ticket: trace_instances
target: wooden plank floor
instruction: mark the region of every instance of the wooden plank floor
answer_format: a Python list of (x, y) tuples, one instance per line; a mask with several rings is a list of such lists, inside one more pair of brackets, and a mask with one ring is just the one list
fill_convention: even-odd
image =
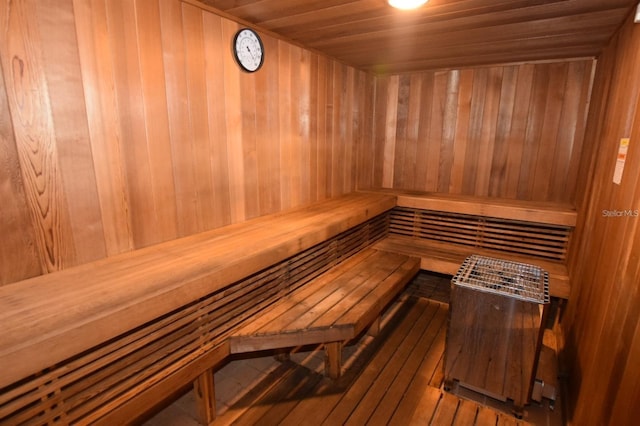
[(442, 381), (442, 360), (448, 311), (447, 305), (418, 297), (405, 297), (404, 303), (398, 307), (383, 329), (382, 335), (363, 343), (361, 348), (350, 354), (343, 377), (338, 382), (332, 382), (317, 371), (313, 357), (303, 360), (301, 364), (291, 361), (284, 362), (240, 400), (218, 418), (215, 424), (262, 425), (290, 425), (313, 424), (339, 425), (388, 424), (481, 425), (520, 424), (513, 417), (442, 392), (440, 388)]
[[(323, 376), (322, 351), (302, 347), (286, 362), (275, 362), (270, 356), (262, 357), (260, 362), (271, 362), (267, 373), (252, 381), (248, 391), (235, 389), (239, 395), (229, 407), (219, 407), (221, 412), (213, 425), (351, 425), (493, 425), (562, 425), (560, 413), (548, 414), (545, 407), (531, 407), (545, 413), (532, 416), (527, 406), (524, 421), (518, 421), (509, 412), (511, 406), (485, 397), (466, 399), (442, 391), (443, 371), (443, 358), (448, 310), (446, 289), (431, 289), (423, 283), (411, 286), (385, 315), (381, 332), (376, 338), (365, 336), (354, 344), (345, 347), (342, 378), (334, 382)], [(178, 420), (167, 413), (163, 418), (162, 413), (149, 422), (147, 426), (160, 426), (170, 424), (196, 424)], [(230, 392), (225, 390), (216, 376), (217, 392)], [(248, 373), (245, 368), (233, 372), (232, 376)]]

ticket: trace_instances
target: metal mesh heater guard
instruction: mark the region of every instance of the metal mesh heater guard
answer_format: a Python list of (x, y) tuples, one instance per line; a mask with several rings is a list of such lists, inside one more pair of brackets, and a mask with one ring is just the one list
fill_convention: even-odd
[(515, 298), (525, 301), (542, 304), (549, 303), (548, 273), (537, 266), (475, 255), (467, 257), (452, 280), (453, 284), (477, 290)]

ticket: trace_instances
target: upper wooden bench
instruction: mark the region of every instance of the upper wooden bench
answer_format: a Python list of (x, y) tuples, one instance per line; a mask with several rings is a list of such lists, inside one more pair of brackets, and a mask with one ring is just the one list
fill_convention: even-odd
[(570, 291), (569, 275), (566, 265), (566, 258), (572, 232), (576, 222), (576, 211), (570, 205), (442, 194), (381, 191), (379, 192), (397, 195), (397, 206), (391, 213), (389, 237), (377, 244), (376, 248), (421, 257), (421, 269), (447, 274), (454, 275), (466, 257), (475, 254), (537, 265), (549, 272), (550, 283), (550, 294), (555, 297), (568, 299)]
[(395, 196), (384, 194), (360, 194), (356, 193), (286, 212), (267, 216), (0, 287), (0, 423), (21, 423), (26, 421), (105, 424), (128, 422), (197, 378), (230, 353), (228, 339), (233, 330), (287, 293), (290, 285), (303, 285), (386, 234), (389, 216), (381, 214), (395, 206)]
[(340, 375), (342, 345), (358, 336), (365, 328), (377, 321), (382, 311), (403, 289), (419, 270), (419, 259), (402, 255), (370, 249), (365, 249), (281, 299), (268, 309), (263, 311), (252, 321), (235, 331), (230, 337), (230, 349), (232, 353), (240, 353), (324, 343), (326, 351), (326, 374), (335, 379)]

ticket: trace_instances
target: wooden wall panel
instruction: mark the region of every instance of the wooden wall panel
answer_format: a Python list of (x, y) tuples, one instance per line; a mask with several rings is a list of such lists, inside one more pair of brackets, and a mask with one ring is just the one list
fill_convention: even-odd
[(36, 249), (34, 230), (30, 218), (16, 145), (3, 76), (0, 74), (0, 199), (2, 203), (0, 210), (0, 235), (2, 235), (2, 244), (0, 244), (0, 286), (9, 283), (25, 278), (41, 274), (41, 267)]
[(370, 159), (375, 165), (374, 177), (361, 184), (400, 189), (500, 197), (524, 200), (574, 202), (577, 176), (592, 78), (593, 61), (585, 60), (537, 64), (529, 64), (419, 73), (376, 78), (375, 129)]
[[(569, 269), (573, 284), (572, 292), (562, 325), (565, 331), (564, 363), (569, 373), (570, 401), (569, 417), (572, 424), (601, 424), (605, 425), (634, 424), (639, 413), (637, 404), (640, 399), (640, 370), (638, 362), (640, 345), (640, 215), (640, 92), (640, 27), (634, 24), (631, 16), (600, 58), (586, 134), (582, 168), (577, 176), (581, 189), (578, 194), (578, 220), (569, 263)], [(620, 186), (612, 182), (620, 138), (631, 137), (625, 169)]]
[[(242, 73), (231, 56), (231, 42), (239, 24), (219, 16), (197, 2), (173, 0), (138, 0), (127, 2), (100, 0), (65, 0), (54, 2), (1, 2), (0, 16), (7, 24), (0, 45), (9, 119), (2, 122), (2, 162), (11, 166), (1, 177), (11, 210), (3, 210), (1, 229), (14, 236), (2, 240), (2, 283), (10, 283), (40, 273), (63, 268), (349, 192), (356, 188), (358, 154), (355, 149), (366, 145), (364, 117), (372, 115), (373, 77), (265, 33), (266, 64), (255, 74)], [(14, 268), (7, 262), (20, 252), (25, 261)], [(359, 89), (370, 90), (368, 99)], [(16, 235), (17, 228), (24, 229), (24, 235)]]
[(88, 130), (87, 118), (82, 118), (86, 113), (75, 30), (73, 7), (72, 3), (37, 2), (38, 29), (41, 35), (42, 47), (42, 58), (46, 76), (59, 163), (60, 177), (64, 187), (75, 253), (74, 263), (82, 263), (104, 257), (105, 248), (101, 216), (96, 188), (96, 181)]
[(90, 142), (96, 179), (96, 188), (99, 199), (106, 252), (108, 256), (131, 250), (134, 246), (129, 215), (130, 208), (129, 193), (126, 181), (124, 159), (120, 142), (120, 119), (117, 109), (117, 102), (113, 83), (114, 65), (111, 61), (100, 61), (99, 52), (110, 52), (113, 41), (109, 39), (106, 15), (106, 5), (102, 2), (94, 1), (74, 0), (73, 6), (78, 44), (78, 50), (84, 54), (79, 55), (82, 71), (82, 77)]
[[(3, 36), (0, 40), (0, 54), (8, 103), (13, 126), (14, 136), (24, 188), (22, 192), (26, 195), (29, 218), (23, 218), (23, 222), (30, 222), (33, 226), (37, 252), (41, 270), (45, 272), (58, 270), (76, 262), (76, 253), (70, 218), (74, 213), (67, 202), (64, 182), (59, 160), (61, 156), (55, 134), (54, 121), (46, 75), (51, 69), (43, 58), (43, 45), (38, 27), (38, 13), (37, 4), (32, 2), (2, 2), (0, 6), (0, 20), (3, 24)], [(11, 251), (14, 247), (4, 247), (5, 251)]]

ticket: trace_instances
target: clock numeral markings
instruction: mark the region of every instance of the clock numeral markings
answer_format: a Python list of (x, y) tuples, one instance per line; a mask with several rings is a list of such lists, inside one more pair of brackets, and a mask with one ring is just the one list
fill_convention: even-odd
[(251, 31), (242, 31), (238, 36), (236, 40), (236, 54), (241, 64), (249, 71), (254, 71), (259, 68), (262, 60), (262, 54), (263, 54), (260, 41)]

